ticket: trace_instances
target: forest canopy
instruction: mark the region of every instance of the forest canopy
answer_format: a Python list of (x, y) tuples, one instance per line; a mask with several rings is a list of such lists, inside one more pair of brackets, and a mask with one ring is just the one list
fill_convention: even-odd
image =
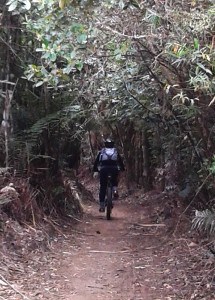
[(214, 149), (214, 107), (215, 37), (214, 33), (215, 9), (214, 1), (204, 0), (181, 1), (163, 0), (138, 1), (134, 0), (122, 1), (14, 0), (9, 0), (0, 6), (0, 45), (1, 57), (6, 58), (0, 61), (1, 105), (2, 124), (1, 129), (1, 166), (15, 170), (23, 174), (32, 170), (46, 167), (48, 173), (53, 174), (64, 167), (77, 168), (81, 162), (90, 168), (95, 154), (102, 142), (102, 137), (109, 135), (114, 137), (125, 159), (127, 171), (127, 182), (133, 182), (147, 191), (158, 185), (163, 190), (170, 188), (177, 190), (194, 191), (194, 197), (198, 196), (201, 208), (213, 207), (215, 162)]

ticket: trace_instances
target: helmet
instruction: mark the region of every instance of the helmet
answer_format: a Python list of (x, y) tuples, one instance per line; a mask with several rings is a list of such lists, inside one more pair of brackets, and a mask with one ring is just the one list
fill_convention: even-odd
[(113, 148), (114, 146), (114, 141), (112, 139), (108, 138), (109, 139), (106, 139), (104, 143), (106, 148)]

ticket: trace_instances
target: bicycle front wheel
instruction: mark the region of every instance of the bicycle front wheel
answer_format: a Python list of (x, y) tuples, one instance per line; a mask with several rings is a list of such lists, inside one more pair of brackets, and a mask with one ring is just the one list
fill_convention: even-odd
[(107, 220), (110, 220), (111, 219), (112, 203), (112, 187), (110, 186), (108, 186), (107, 191), (107, 203), (106, 214)]

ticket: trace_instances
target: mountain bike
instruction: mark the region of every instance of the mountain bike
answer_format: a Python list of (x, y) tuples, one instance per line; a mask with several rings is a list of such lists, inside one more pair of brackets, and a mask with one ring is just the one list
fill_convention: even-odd
[(113, 196), (113, 192), (112, 179), (111, 174), (109, 174), (107, 179), (107, 183), (106, 200), (106, 216), (107, 220), (110, 220), (111, 218), (111, 214), (113, 206), (113, 200), (112, 202)]

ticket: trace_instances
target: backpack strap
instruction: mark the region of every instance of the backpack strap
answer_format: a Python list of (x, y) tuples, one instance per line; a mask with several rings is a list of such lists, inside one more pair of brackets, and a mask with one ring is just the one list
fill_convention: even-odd
[(103, 161), (102, 160), (103, 155), (105, 151), (105, 149), (104, 147), (101, 151), (99, 159), (99, 162)]
[(110, 154), (107, 153), (105, 148), (104, 147), (101, 151), (100, 157), (99, 160), (101, 163), (103, 155), (105, 154), (108, 158), (108, 160), (111, 160), (113, 155), (116, 155), (114, 154), (118, 155), (117, 149), (115, 147), (113, 152), (114, 153)]

